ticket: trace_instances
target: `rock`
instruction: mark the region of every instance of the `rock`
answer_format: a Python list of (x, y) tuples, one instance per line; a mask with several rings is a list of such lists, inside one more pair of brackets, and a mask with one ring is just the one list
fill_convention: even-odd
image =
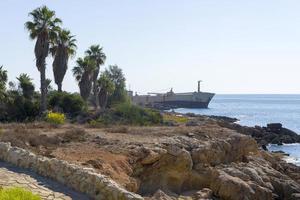
[(197, 121), (193, 120), (188, 121), (185, 125), (188, 126), (199, 126), (200, 125)]
[(196, 135), (193, 133), (187, 133), (187, 136), (190, 137), (194, 137)]
[(139, 189), (139, 194), (150, 194), (160, 189), (162, 189), (178, 193), (180, 193), (184, 182), (192, 169), (193, 165), (192, 159), (190, 153), (184, 149), (180, 148), (175, 145), (171, 145), (167, 147), (167, 153), (161, 155), (160, 159), (151, 166), (145, 165), (142, 172), (141, 171), (140, 176), (141, 185)]
[(192, 157), (195, 164), (201, 163), (205, 163), (214, 166), (223, 163), (228, 163), (238, 161), (243, 161), (248, 155), (257, 153), (257, 145), (255, 141), (250, 137), (232, 136), (226, 140), (220, 141), (211, 142), (206, 145), (202, 145), (192, 150)]
[(233, 118), (225, 116), (219, 116), (212, 115), (208, 116), (209, 118), (219, 120), (226, 122), (231, 123), (237, 122), (239, 120), (237, 118)]
[(284, 152), (280, 150), (276, 151), (272, 151), (272, 153), (274, 153), (281, 154), (285, 156), (289, 156), (289, 154)]
[(246, 199), (249, 200), (272, 200), (272, 193), (271, 191), (261, 187), (252, 187), (240, 178), (231, 176), (224, 172), (220, 171), (216, 171), (215, 174), (215, 178), (213, 182), (211, 184), (211, 188), (217, 196), (221, 197), (221, 199), (242, 200)]
[(144, 165), (152, 164), (157, 161), (159, 160), (160, 156), (161, 155), (157, 153), (152, 151), (151, 149), (149, 153), (141, 162), (141, 164)]
[(220, 126), (228, 128), (236, 131), (239, 133), (252, 136), (260, 145), (266, 145), (270, 143), (274, 144), (293, 143), (300, 143), (300, 135), (288, 129), (282, 127), (282, 124), (278, 123), (276, 123), (268, 124), (267, 127), (262, 127), (258, 126), (252, 127), (242, 126), (238, 124), (225, 122), (226, 121), (217, 121)]
[(212, 199), (213, 197), (213, 191), (210, 189), (208, 188), (204, 188), (194, 194), (193, 197), (194, 200), (199, 200), (208, 199)]
[(270, 123), (268, 124), (267, 125), (267, 129), (271, 132), (279, 133), (280, 132), (282, 128), (282, 124), (280, 123)]
[(293, 193), (291, 197), (292, 197), (293, 200), (300, 200), (300, 193)]
[(150, 200), (173, 200), (175, 199), (171, 197), (166, 194), (161, 190), (157, 190), (159, 191), (156, 191), (152, 197), (151, 196)]

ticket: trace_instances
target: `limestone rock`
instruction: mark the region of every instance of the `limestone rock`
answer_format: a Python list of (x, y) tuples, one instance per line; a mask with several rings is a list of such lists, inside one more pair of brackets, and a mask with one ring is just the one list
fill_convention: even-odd
[(194, 199), (192, 200), (202, 200), (207, 199), (205, 200), (212, 199), (213, 197), (213, 191), (211, 189), (207, 188), (204, 188), (194, 194), (192, 198)]
[(151, 164), (159, 160), (160, 156), (160, 154), (155, 152), (151, 150), (150, 150), (149, 154), (141, 161), (141, 164), (146, 165)]

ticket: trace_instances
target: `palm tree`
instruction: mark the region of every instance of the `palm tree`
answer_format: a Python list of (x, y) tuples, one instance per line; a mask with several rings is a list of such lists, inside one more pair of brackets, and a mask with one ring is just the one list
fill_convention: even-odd
[(115, 85), (111, 79), (105, 74), (101, 74), (100, 77), (97, 82), (98, 82), (99, 88), (100, 89), (98, 95), (99, 102), (100, 108), (105, 109), (107, 105), (108, 97), (113, 93), (115, 89)]
[(92, 87), (92, 81), (93, 71), (94, 71), (96, 66), (95, 62), (88, 57), (83, 57), (85, 58), (78, 58), (76, 62), (77, 64), (73, 69), (73, 74), (78, 82), (81, 97), (86, 101), (90, 95)]
[(36, 59), (36, 66), (40, 72), (41, 92), (41, 112), (44, 112), (46, 109), (46, 81), (45, 83), (46, 77), (46, 58), (49, 52), (49, 45), (51, 40), (52, 40), (57, 36), (57, 32), (59, 29), (58, 25), (62, 23), (61, 19), (55, 17), (55, 12), (50, 10), (45, 6), (43, 6), (36, 9), (28, 14), (32, 17), (32, 21), (25, 22), (25, 28), (29, 31), (29, 35), (32, 40), (36, 39), (36, 42), (34, 50), (35, 55)]
[(88, 57), (93, 60), (96, 64), (96, 66), (93, 72), (93, 78), (92, 76), (93, 86), (93, 93), (95, 105), (96, 110), (98, 106), (98, 90), (97, 92), (98, 86), (98, 81), (97, 81), (100, 70), (100, 66), (105, 64), (106, 56), (103, 52), (103, 47), (100, 47), (100, 45), (93, 45), (85, 52)]
[(74, 56), (75, 56), (77, 47), (76, 44), (76, 40), (69, 30), (61, 29), (58, 33), (57, 37), (51, 44), (50, 52), (54, 58), (53, 65), (53, 70), (55, 83), (57, 84), (58, 90), (60, 93), (62, 90), (62, 83), (68, 67), (68, 63), (69, 57)]
[(25, 74), (23, 73), (18, 76), (20, 77), (17, 77), (17, 79), (19, 82), (19, 87), (22, 91), (23, 95), (26, 99), (31, 99), (33, 97), (34, 93), (34, 84), (32, 83), (32, 79), (30, 78), (28, 74)]

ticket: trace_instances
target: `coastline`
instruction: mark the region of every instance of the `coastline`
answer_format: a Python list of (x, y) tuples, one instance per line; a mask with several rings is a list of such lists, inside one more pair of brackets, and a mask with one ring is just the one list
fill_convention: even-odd
[[(250, 126), (246, 126), (239, 124), (239, 119), (231, 117), (226, 116), (208, 115), (201, 115), (193, 113), (182, 113), (172, 112), (175, 113), (191, 117), (206, 117), (215, 120), (217, 120), (220, 125), (224, 127), (232, 129), (242, 134), (249, 135), (255, 139), (262, 149), (275, 153), (282, 154), (282, 159), (288, 163), (294, 164), (300, 167), (300, 154), (296, 152), (300, 152), (300, 137), (297, 133), (292, 130), (286, 128), (280, 123), (271, 123), (264, 126), (259, 126), (257, 125), (252, 127)], [(289, 147), (293, 145), (296, 149), (294, 151), (290, 149), (286, 150), (285, 147)]]
[[(263, 149), (255, 139), (244, 133), (237, 132), (244, 129), (235, 129), (229, 126), (235, 123), (231, 118), (216, 116), (211, 117), (191, 114), (184, 116), (175, 116), (182, 114), (162, 113), (165, 123), (154, 126), (113, 125), (108, 127), (97, 127), (90, 124), (66, 124), (61, 126), (51, 127), (47, 124), (1, 124), (2, 131), (0, 141), (11, 143), (12, 150), (17, 149), (20, 154), (16, 155), (12, 153), (10, 161), (17, 163), (20, 158), (25, 158), (23, 152), (32, 152), (38, 156), (43, 156), (45, 160), (58, 160), (63, 163), (67, 162), (79, 167), (81, 171), (85, 169), (92, 169), (95, 173), (105, 175), (110, 180), (114, 181), (118, 187), (122, 188), (129, 192), (140, 195), (144, 200), (181, 199), (230, 199), (235, 200), (246, 199), (261, 200), (282, 199), (293, 199), (300, 197), (300, 167), (284, 162), (282, 154), (272, 153)], [(78, 174), (79, 178), (86, 175)], [(107, 191), (109, 196), (113, 191)]]

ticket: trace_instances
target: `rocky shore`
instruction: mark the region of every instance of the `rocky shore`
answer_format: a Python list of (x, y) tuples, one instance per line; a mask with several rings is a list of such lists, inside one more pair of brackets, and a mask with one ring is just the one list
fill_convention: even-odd
[[(195, 200), (204, 199), (245, 200), (300, 199), (300, 168), (282, 160), (282, 155), (262, 150), (264, 145), (274, 140), (275, 136), (281, 134), (296, 139), (293, 134), (277, 124), (264, 127), (244, 127), (234, 123), (234, 120), (225, 117), (187, 116), (187, 122), (179, 123), (175, 126), (139, 127), (126, 126), (99, 128), (84, 126), (67, 125), (67, 126), (50, 128), (39, 125), (23, 125), (19, 128), (15, 125), (3, 125), (0, 141), (10, 143), (39, 155), (67, 162), (83, 168), (92, 168), (94, 172), (104, 175), (115, 182), (122, 193), (137, 194), (142, 198), (148, 200)], [(110, 194), (110, 190), (105, 190), (112, 199), (118, 199)], [(271, 135), (265, 139), (264, 133)], [(80, 178), (80, 173), (73, 176)], [(17, 156), (19, 161), (23, 156)], [(279, 142), (286, 141), (281, 138)], [(73, 177), (72, 173), (68, 177)]]
[(295, 132), (289, 129), (282, 127), (284, 126), (280, 123), (273, 123), (267, 124), (267, 126), (266, 127), (256, 126), (252, 127), (244, 126), (241, 125), (236, 123), (238, 120), (234, 118), (225, 117), (219, 116), (210, 116), (210, 118), (215, 119), (217, 119), (219, 125), (236, 131), (242, 134), (248, 135), (252, 137), (256, 140), (259, 145), (265, 146), (268, 144), (275, 144), (282, 145), (283, 143), (287, 144), (296, 143), (300, 143), (300, 135), (299, 135)]

